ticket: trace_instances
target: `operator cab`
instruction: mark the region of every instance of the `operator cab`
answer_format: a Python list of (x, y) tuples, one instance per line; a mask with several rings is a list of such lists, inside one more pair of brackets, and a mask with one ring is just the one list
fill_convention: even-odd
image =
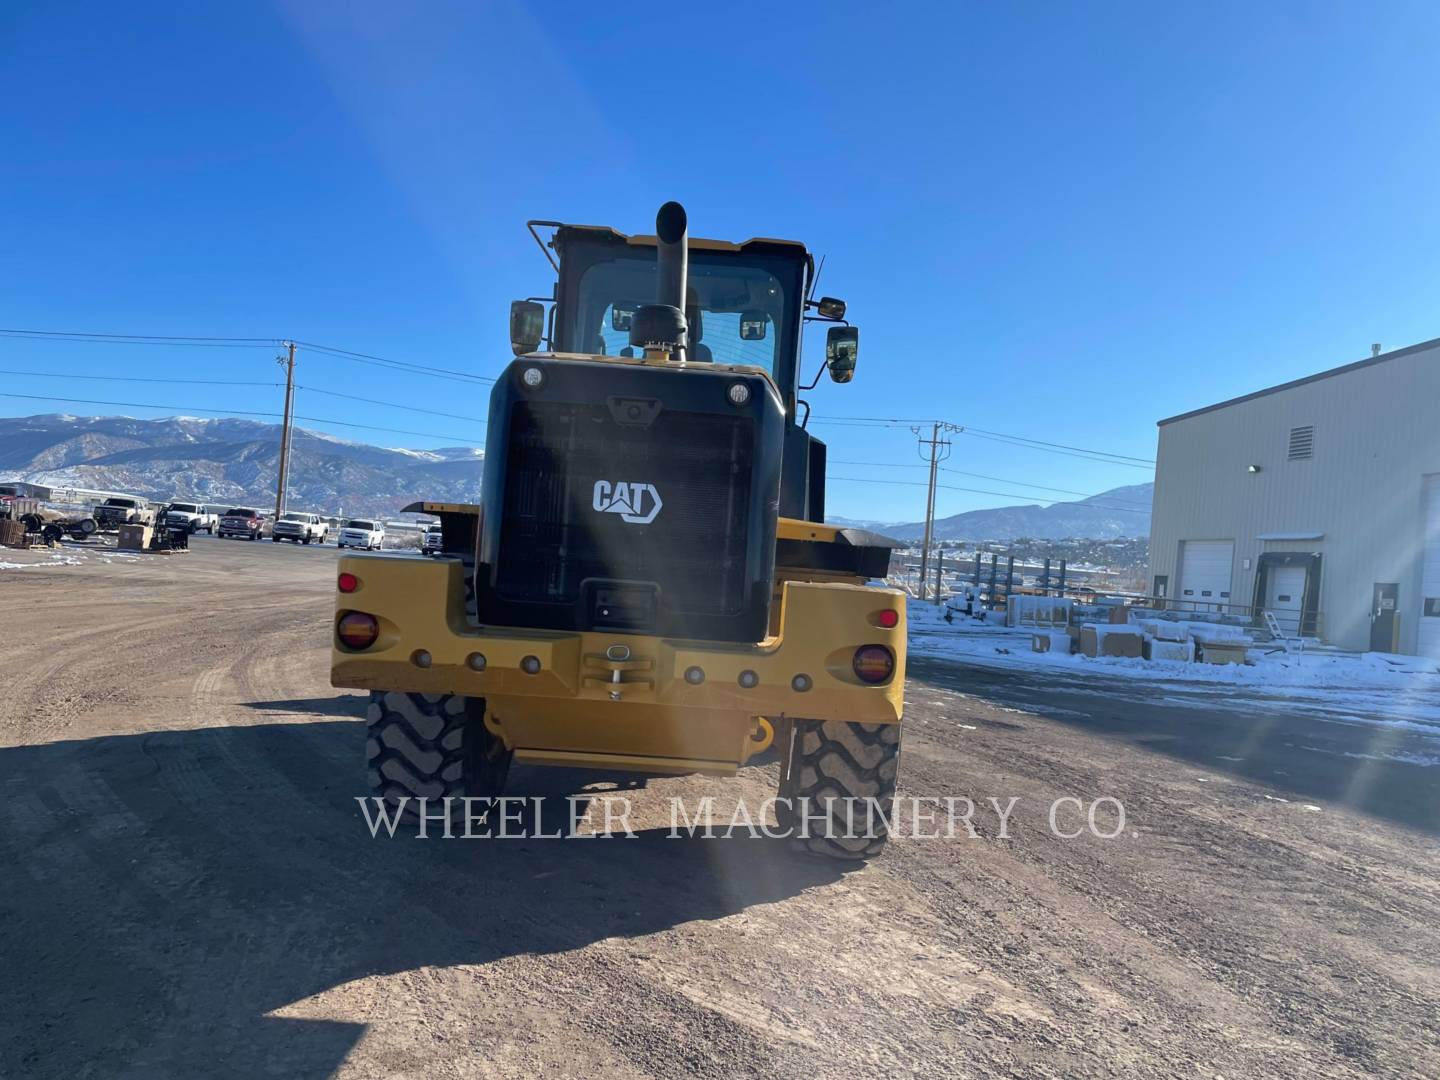
[[(785, 419), (780, 502), (781, 516), (814, 521), (824, 521), (825, 445), (805, 430), (810, 407), (798, 395), (816, 384), (801, 385), (799, 365), (804, 324), (814, 321), (828, 322), (825, 367), (835, 382), (851, 381), (858, 350), (858, 329), (845, 322), (845, 303), (832, 298), (810, 299), (816, 276), (814, 260), (801, 242), (755, 238), (740, 243), (684, 237), (680, 243), (687, 250), (688, 276), (684, 276), (683, 340), (676, 344), (671, 360), (758, 369), (773, 384), (782, 402)], [(654, 235), (628, 236), (608, 227), (531, 221), (530, 230), (558, 275), (552, 295), (514, 302), (511, 313), (512, 348), (517, 356), (533, 354), (544, 345), (546, 352), (623, 360), (643, 359), (644, 350), (631, 343), (637, 319), (664, 288), (660, 240)], [(548, 242), (540, 236), (542, 227), (554, 230)], [(682, 228), (684, 211), (674, 204)]]

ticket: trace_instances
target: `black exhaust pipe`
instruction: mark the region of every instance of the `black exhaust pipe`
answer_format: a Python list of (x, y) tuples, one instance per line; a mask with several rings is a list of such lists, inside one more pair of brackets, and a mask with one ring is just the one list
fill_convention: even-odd
[(635, 347), (662, 350), (673, 354), (687, 346), (687, 327), (684, 310), (688, 282), (687, 215), (682, 205), (671, 200), (661, 207), (656, 217), (657, 259), (657, 294), (655, 304), (640, 307), (633, 316), (630, 332), (630, 344)]
[(684, 310), (688, 276), (687, 215), (682, 205), (671, 200), (660, 208), (656, 220), (658, 275), (656, 304)]

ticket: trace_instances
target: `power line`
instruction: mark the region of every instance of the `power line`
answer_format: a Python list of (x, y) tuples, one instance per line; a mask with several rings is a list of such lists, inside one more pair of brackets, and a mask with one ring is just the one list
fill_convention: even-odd
[(45, 331), (17, 329), (0, 329), (0, 336), (39, 341), (61, 341), (75, 343), (172, 346), (218, 348), (271, 348), (283, 343), (278, 339), (268, 338), (233, 338), (144, 335), (128, 335), (101, 333)]
[[(1087, 460), (1138, 467), (1152, 466), (1156, 463), (1151, 459), (1090, 448), (1058, 444), (1023, 436), (958, 425), (961, 433), (1013, 445), (1082, 457)], [(817, 417), (811, 422), (819, 424), (888, 428), (938, 422), (933, 420), (908, 420), (890, 417), (863, 417), (842, 416), (838, 417)]]
[(159, 378), (126, 376), (86, 375), (64, 372), (47, 372), (0, 369), (0, 374), (47, 378), (60, 378), (99, 381), (233, 386), (256, 387), (274, 387), (282, 384), (275, 382), (196, 379)]
[[(218, 348), (267, 348), (284, 346), (288, 339), (274, 338), (239, 338), (163, 335), (135, 335), (100, 332), (49, 331), (18, 329), (0, 329), (0, 336), (31, 340), (114, 345), (149, 345)], [(492, 377), (356, 352), (326, 345), (296, 340), (297, 346), (362, 363), (413, 373), (462, 381), (492, 383), (497, 381)]]
[(1154, 466), (1102, 456), (1088, 452), (1077, 452), (1054, 448), (1043, 445), (1020, 442), (975, 432), (963, 432), (972, 437), (994, 442), (1011, 447), (1033, 450), (1077, 458), (1098, 463), (1136, 468), (1152, 471)]
[[(956, 469), (941, 465), (940, 471), (988, 480), (996, 482), (1079, 496), (1086, 499), (1104, 496), (1106, 492), (1096, 493), (1088, 493), (1047, 485), (1043, 485)], [(897, 463), (831, 459), (829, 464), (893, 468), (927, 468), (926, 463)], [(1139, 503), (1129, 505), (1143, 509)]]
[(418, 364), (408, 361), (403, 361), (297, 340), (295, 344), (301, 347), (344, 358), (393, 368), (465, 381), (473, 381), (494, 383), (496, 378), (429, 365)]
[[(0, 374), (47, 378), (77, 379), (81, 380), (167, 384), (204, 385), (271, 388), (284, 385), (278, 382), (114, 376), (0, 369)], [(416, 407), (313, 387), (296, 384), (296, 388), (314, 393), (357, 401), (384, 407), (468, 421), (487, 425), (487, 420), (476, 417)]]
[(1111, 452), (1048, 442), (1027, 437), (988, 431), (972, 428), (963, 428), (964, 433), (978, 437), (982, 437), (1022, 444), (1029, 444), (1039, 448), (1044, 448), (1082, 453), (1120, 459), (1117, 463), (1125, 461), (1135, 462), (1153, 466), (1155, 460)]
[(476, 417), (410, 406), (339, 392), (297, 384), (296, 389), (314, 393), (387, 407), (442, 417), (458, 419), (484, 425), (488, 424), (488, 420)]
[[(938, 488), (949, 490), (1023, 500), (1033, 499), (1033, 496), (1015, 493), (1010, 493), (945, 484), (937, 484)], [(899, 481), (849, 477), (829, 476), (827, 480), (876, 484), (928, 487), (928, 483), (920, 481)], [(1139, 508), (1097, 503), (1088, 504), (1097, 508), (1136, 513), (1150, 513), (1150, 511)]]

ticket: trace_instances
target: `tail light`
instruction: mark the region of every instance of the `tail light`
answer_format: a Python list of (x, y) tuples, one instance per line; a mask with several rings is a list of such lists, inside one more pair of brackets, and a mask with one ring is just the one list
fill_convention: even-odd
[(348, 572), (344, 572), (339, 574), (337, 581), (337, 586), (339, 591), (346, 594), (353, 593), (359, 588), (359, 579), (353, 574)]
[(876, 625), (882, 628), (889, 629), (895, 628), (899, 622), (899, 612), (894, 609), (882, 609), (875, 614), (874, 619)]
[(856, 649), (853, 660), (853, 669), (857, 677), (863, 682), (870, 684), (879, 684), (890, 678), (894, 671), (895, 662), (893, 654), (889, 648), (879, 645), (866, 645)]
[(364, 650), (373, 645), (379, 636), (378, 620), (372, 615), (366, 613), (350, 611), (343, 614), (337, 625), (337, 636), (346, 647), (353, 650)]

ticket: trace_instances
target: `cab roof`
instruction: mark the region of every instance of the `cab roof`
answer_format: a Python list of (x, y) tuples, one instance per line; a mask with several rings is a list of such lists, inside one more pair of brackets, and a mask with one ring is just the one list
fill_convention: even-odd
[[(686, 241), (691, 249), (739, 252), (751, 251), (776, 253), (781, 252), (803, 256), (807, 254), (805, 245), (798, 241), (770, 238), (751, 238), (739, 243), (691, 236)], [(652, 234), (628, 235), (608, 226), (570, 224), (555, 222), (534, 222), (530, 224), (549, 226), (556, 229), (555, 240), (559, 241), (568, 234), (577, 234), (576, 238), (609, 240), (639, 247), (655, 247), (658, 239)]]

